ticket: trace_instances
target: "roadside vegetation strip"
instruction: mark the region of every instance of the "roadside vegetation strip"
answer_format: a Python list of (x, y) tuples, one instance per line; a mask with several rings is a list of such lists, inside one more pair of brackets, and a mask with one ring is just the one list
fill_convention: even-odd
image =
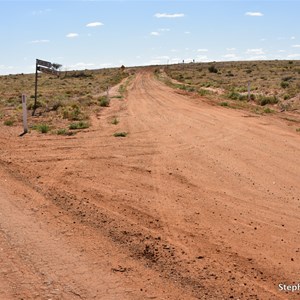
[[(88, 122), (91, 115), (95, 113), (101, 104), (103, 106), (108, 106), (109, 102), (103, 101), (99, 103), (99, 94), (107, 92), (107, 86), (111, 87), (117, 85), (130, 75), (128, 72), (118, 68), (106, 69), (92, 71), (88, 70), (82, 71), (62, 72), (61, 78), (57, 78), (40, 73), (38, 97), (36, 116), (33, 120), (29, 120), (29, 125), (33, 123), (48, 124), (51, 128), (51, 132), (57, 134), (58, 130), (63, 127), (68, 128), (71, 123), (78, 122)], [(0, 112), (3, 125), (7, 126), (20, 125), (21, 123), (20, 113), (22, 106), (20, 97), (22, 93), (27, 95), (27, 108), (29, 111), (33, 109), (34, 99), (34, 91), (33, 87), (34, 81), (34, 74), (21, 74), (17, 75), (12, 75), (0, 76), (0, 88), (2, 92), (0, 99)], [(14, 122), (9, 121), (14, 119)]]
[[(231, 62), (197, 63), (171, 65), (155, 69), (155, 73), (156, 77), (171, 87), (181, 89), (190, 92), (198, 93), (212, 100), (218, 100), (220, 95), (224, 99), (232, 100), (238, 102), (246, 102), (250, 101), (252, 105), (264, 106), (266, 105), (277, 106), (279, 110), (289, 110), (300, 109), (300, 87), (299, 83), (300, 77), (300, 61), (253, 61), (249, 62)], [(248, 88), (250, 92), (250, 99), (248, 99)], [(207, 93), (203, 92), (208, 90), (211, 94)], [(232, 102), (231, 107), (236, 106)]]

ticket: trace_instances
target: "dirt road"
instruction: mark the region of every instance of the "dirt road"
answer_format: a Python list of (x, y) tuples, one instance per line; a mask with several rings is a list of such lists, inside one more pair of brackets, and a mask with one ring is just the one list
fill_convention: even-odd
[[(146, 70), (138, 73), (129, 87), (126, 100), (113, 99), (110, 107), (103, 110), (92, 119), (93, 126), (71, 138), (32, 133), (18, 139), (21, 128), (1, 128), (0, 177), (0, 299), (299, 299), (300, 292), (281, 292), (277, 285), (299, 283), (300, 243), (300, 148), (299, 135), (282, 121), (274, 117), (261, 116), (209, 105), (200, 98), (185, 96), (155, 80), (151, 73)], [(115, 138), (112, 133), (122, 131), (129, 132), (126, 138)], [(116, 126), (110, 122), (115, 115), (120, 122)]]

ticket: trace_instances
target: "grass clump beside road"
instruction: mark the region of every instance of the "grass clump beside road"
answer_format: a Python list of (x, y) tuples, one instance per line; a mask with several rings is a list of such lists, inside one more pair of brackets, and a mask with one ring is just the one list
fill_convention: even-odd
[(228, 102), (220, 102), (219, 105), (224, 107), (228, 107), (229, 106)]
[(115, 134), (114, 132), (114, 137), (125, 137), (129, 134), (126, 132), (116, 132)]
[(108, 107), (110, 103), (110, 99), (106, 96), (101, 96), (99, 99), (99, 103), (101, 107)]
[(69, 125), (69, 129), (72, 130), (84, 129), (89, 128), (90, 124), (89, 126), (89, 123), (81, 121), (80, 122), (76, 122), (72, 123)]
[(70, 136), (74, 135), (76, 133), (66, 130), (68, 129), (60, 129), (56, 131), (56, 133), (57, 135)]
[(7, 126), (13, 126), (15, 122), (14, 120), (10, 119), (5, 121), (4, 120), (4, 125)]
[(116, 125), (119, 123), (119, 119), (118, 121), (117, 117), (114, 117), (111, 122), (111, 124)]
[(50, 128), (50, 126), (46, 124), (37, 124), (35, 125), (34, 125), (31, 127), (32, 129), (44, 134), (49, 132)]

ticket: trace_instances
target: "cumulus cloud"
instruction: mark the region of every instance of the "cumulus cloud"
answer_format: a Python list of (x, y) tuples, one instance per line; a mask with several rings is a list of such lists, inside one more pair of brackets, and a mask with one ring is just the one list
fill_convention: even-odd
[(223, 56), (224, 58), (233, 59), (237, 57), (236, 54), (227, 54)]
[(199, 61), (203, 62), (207, 62), (208, 60), (208, 56), (204, 55), (200, 55), (202, 56), (198, 56), (195, 58)]
[(287, 56), (287, 58), (294, 59), (300, 58), (300, 54), (291, 54)]
[(197, 52), (208, 52), (208, 49), (197, 49)]
[(90, 63), (78, 62), (78, 63), (71, 65), (69, 65), (65, 68), (70, 69), (77, 70), (81, 69), (85, 69), (90, 68), (96, 65), (94, 63)]
[(0, 65), (0, 70), (12, 70), (16, 68), (12, 66), (10, 66)]
[(258, 48), (260, 49), (247, 49), (246, 54), (257, 55), (262, 55), (266, 53), (262, 50), (264, 49)]
[(168, 32), (171, 30), (168, 28), (161, 28), (159, 29), (158, 30), (158, 31), (163, 32)]
[(65, 36), (68, 38), (75, 38), (79, 36), (77, 33), (70, 33)]
[(45, 9), (43, 10), (38, 10), (32, 11), (32, 15), (37, 16), (38, 16), (48, 13), (52, 12), (52, 9)]
[(292, 45), (293, 48), (300, 48), (300, 45)]
[(34, 40), (29, 43), (31, 44), (38, 44), (49, 43), (50, 41), (46, 39), (43, 39), (39, 40)]
[(150, 35), (155, 36), (159, 36), (161, 34), (158, 32), (154, 32), (154, 31), (150, 33)]
[(88, 27), (97, 27), (105, 25), (104, 24), (100, 22), (93, 22), (89, 23), (85, 26)]
[(246, 12), (245, 14), (246, 16), (255, 17), (260, 17), (264, 16), (264, 14), (260, 12)]
[(182, 13), (169, 14), (167, 13), (156, 13), (154, 16), (157, 18), (178, 18), (186, 16)]

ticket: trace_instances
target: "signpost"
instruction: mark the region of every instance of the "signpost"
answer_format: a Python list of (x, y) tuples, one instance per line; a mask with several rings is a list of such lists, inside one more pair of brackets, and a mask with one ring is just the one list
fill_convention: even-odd
[(250, 101), (251, 97), (251, 84), (249, 80), (248, 82), (248, 101)]
[(22, 102), (23, 118), (23, 124), (24, 132), (19, 136), (21, 136), (25, 135), (28, 131), (27, 114), (26, 96), (26, 95), (23, 94), (22, 97)]
[(36, 59), (36, 64), (35, 83), (35, 99), (33, 109), (32, 116), (34, 116), (37, 106), (37, 99), (38, 81), (38, 71), (52, 75), (54, 75), (59, 76), (60, 72), (57, 70), (62, 66), (59, 64), (50, 62), (38, 59)]

